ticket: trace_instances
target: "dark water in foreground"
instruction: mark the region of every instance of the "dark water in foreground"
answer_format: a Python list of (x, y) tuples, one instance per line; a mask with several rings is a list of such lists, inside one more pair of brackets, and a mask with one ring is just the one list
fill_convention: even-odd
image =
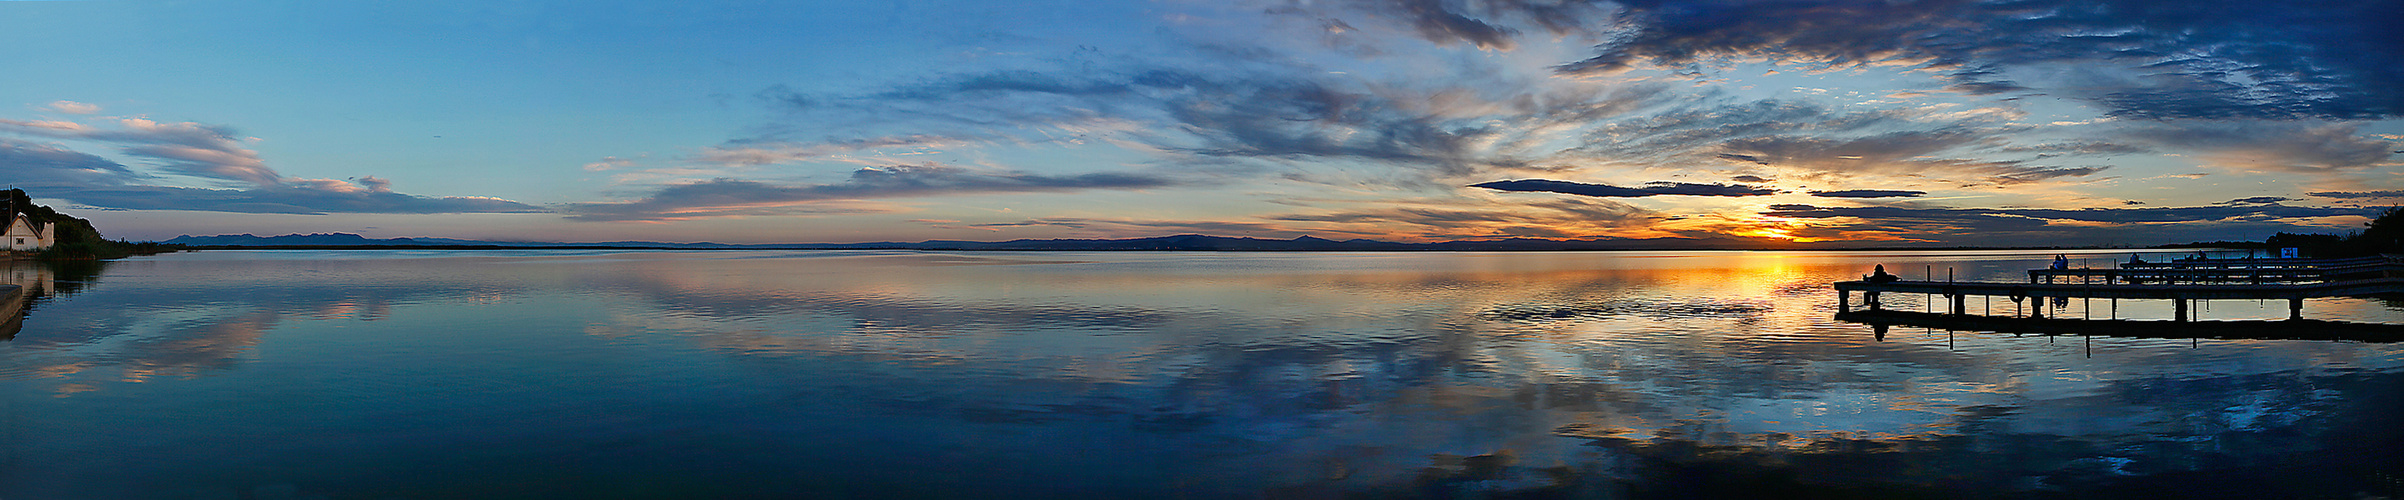
[[(97, 268), (11, 268), (15, 281), (48, 288), (0, 351), (0, 499), (64, 498), (1261, 497), (1278, 498), (2113, 497), (2350, 498), (2404, 495), (2404, 344), (2346, 342), (2053, 337), (1899, 328), (1876, 340), (1868, 327), (1835, 321), (1832, 283), (1882, 264), (1904, 275), (2013, 280), (2051, 256), (2010, 253), (1642, 253), (1326, 254), (786, 252), (211, 252), (132, 259)], [(2309, 302), (2312, 319), (2404, 322), (2404, 305), (2369, 298)], [(2284, 318), (2285, 304), (2219, 300), (2201, 308), (2204, 319)], [(2168, 305), (2123, 301), (2118, 317), (2168, 318)], [(2098, 266), (2127, 254), (2093, 254)]]

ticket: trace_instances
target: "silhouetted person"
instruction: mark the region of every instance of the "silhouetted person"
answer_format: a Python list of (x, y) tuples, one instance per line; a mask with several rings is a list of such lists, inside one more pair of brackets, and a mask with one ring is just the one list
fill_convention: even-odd
[(1864, 277), (1864, 281), (1875, 283), (1884, 283), (1897, 281), (1901, 280), (1899, 276), (1889, 274), (1884, 270), (1883, 265), (1877, 265), (1874, 270), (1874, 274)]
[(2065, 254), (2057, 254), (2052, 265), (2052, 269), (2059, 270), (2066, 270), (2068, 263)]

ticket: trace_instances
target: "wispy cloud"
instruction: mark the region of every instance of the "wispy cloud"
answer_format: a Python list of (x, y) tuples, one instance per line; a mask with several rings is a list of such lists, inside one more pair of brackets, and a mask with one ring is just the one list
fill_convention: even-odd
[(2276, 205), (2131, 208), (2049, 209), (2027, 208), (1938, 208), (1870, 207), (1837, 208), (1791, 205), (1773, 205), (1771, 215), (1790, 217), (1936, 218), (2010, 216), (2037, 219), (2124, 223), (2163, 222), (2200, 222), (2243, 218), (2268, 219), (2377, 215), (2375, 210), (2363, 208), (2309, 207)]
[[(1841, 183), (1888, 182), (1900, 177), (1947, 183), (1960, 187), (2017, 185), (2096, 174), (2110, 166), (2052, 164), (2044, 159), (2064, 154), (2006, 151), (2023, 157), (1994, 158), (1990, 153), (2014, 147), (2009, 138), (2027, 127), (2010, 123), (2021, 112), (1991, 107), (1946, 113), (1915, 109), (1863, 111), (1842, 111), (1811, 103), (1785, 100), (1756, 101), (1677, 107), (1663, 112), (1620, 119), (1587, 132), (1587, 143), (1562, 154), (1660, 168), (1687, 168), (1691, 165), (1729, 165), (1735, 171), (1775, 173), (1798, 180)], [(2109, 151), (2115, 148), (2101, 144), (2055, 144), (2030, 148), (2049, 150), (2080, 148)]]
[(959, 227), (990, 230), (1037, 227), (1070, 229), (1073, 234), (1102, 238), (1146, 237), (1170, 233), (1239, 234), (1261, 237), (1289, 238), (1310, 233), (1282, 224), (1241, 221), (1119, 219), (1079, 217), (1045, 217), (1010, 222), (960, 224), (956, 221), (917, 221), (937, 227)]
[[(1392, 169), (1395, 182), (1433, 188), (1432, 179), (1533, 166), (1532, 156), (1549, 156), (1556, 151), (1542, 146), (1561, 132), (1644, 107), (1666, 97), (1659, 88), (1646, 86), (1591, 87), (1568, 93), (1550, 87), (1575, 84), (1514, 80), (1498, 75), (1457, 75), (1410, 82), (1368, 82), (1305, 66), (1237, 60), (1213, 71), (1135, 63), (1054, 71), (1008, 70), (946, 75), (852, 94), (801, 95), (777, 92), (773, 105), (794, 115), (792, 123), (705, 152), (705, 161), (750, 164), (799, 160), (855, 151), (933, 143), (930, 147), (958, 146), (965, 137), (988, 143), (1099, 142), (1153, 154), (1168, 163), (1205, 167), (1239, 164), (1257, 167), (1340, 164)], [(821, 129), (810, 125), (831, 122), (851, 124), (848, 138), (794, 138)]]
[[(1557, 67), (1567, 75), (1600, 75), (1653, 67), (1698, 74), (1723, 61), (1762, 59), (1828, 68), (1899, 65), (1942, 72), (1950, 82), (1944, 90), (1973, 95), (2042, 92), (2090, 102), (2113, 115), (2145, 119), (2363, 119), (2398, 116), (2404, 109), (2404, 78), (2393, 66), (2404, 50), (2389, 25), (2396, 13), (2388, 3), (2329, 0), (2274, 4), (2228, 0), (2198, 3), (2166, 0), (1973, 2), (1961, 0), (1902, 2), (1863, 0), (1770, 3), (1681, 0), (1606, 3), (1508, 1), (1461, 4), (1431, 0), (1362, 0), (1332, 3), (1276, 2), (1272, 11), (1328, 18), (1351, 26), (1400, 25), (1431, 42), (1509, 51), (1529, 37), (1593, 39), (1595, 55)], [(2067, 65), (2094, 68), (2077, 78), (2063, 78), (2050, 69)]]
[(117, 118), (104, 121), (104, 127), (75, 122), (0, 120), (0, 131), (28, 135), (119, 144), (124, 153), (153, 160), (172, 173), (222, 181), (232, 181), (255, 186), (274, 186), (280, 183), (280, 175), (268, 168), (255, 151), (243, 147), (238, 133), (229, 127), (188, 122), (164, 123), (142, 118)]
[(2104, 141), (2062, 141), (2023, 146), (2005, 146), (2000, 151), (2011, 153), (2035, 153), (2045, 156), (2068, 156), (2072, 155), (2091, 156), (2104, 156), (2133, 154), (2150, 152), (2150, 149), (2135, 145)]
[(501, 199), (478, 197), (429, 197), (392, 192), (389, 180), (368, 176), (347, 180), (289, 178), (268, 167), (256, 152), (243, 147), (237, 134), (229, 127), (189, 123), (165, 123), (139, 118), (108, 118), (96, 123), (0, 119), (0, 133), (117, 145), (125, 155), (153, 160), (166, 173), (214, 181), (226, 187), (204, 188), (162, 185), (163, 177), (60, 144), (43, 144), (0, 137), (0, 166), (6, 166), (18, 185), (39, 189), (38, 195), (104, 208), (298, 214), (351, 213), (397, 213), (544, 212), (541, 208)]
[(1865, 207), (1823, 207), (1795, 204), (1774, 205), (1762, 215), (1816, 221), (1798, 235), (1845, 239), (1894, 239), (1934, 243), (1990, 245), (2017, 245), (2040, 241), (2061, 244), (2091, 244), (2161, 240), (2173, 242), (2262, 238), (2276, 231), (2297, 231), (2299, 222), (2335, 217), (2368, 217), (2377, 215), (2378, 210), (2363, 208), (2302, 207), (2273, 204), (2246, 204), (2193, 207), (2059, 209), (2012, 208), (1946, 208), (1887, 206)]
[(2164, 149), (2181, 151), (2202, 158), (2211, 165), (2232, 170), (2268, 170), (2323, 175), (2364, 170), (2380, 164), (2391, 157), (2395, 143), (2363, 133), (2361, 125), (2348, 123), (2322, 124), (2275, 122), (2228, 122), (2183, 121), (2161, 123), (2130, 129), (2120, 134), (2131, 139), (2160, 145)]
[(1308, 227), (1314, 234), (1361, 234), (1387, 239), (1434, 240), (1503, 237), (1573, 238), (1614, 237), (1661, 237), (1681, 234), (1657, 227), (1660, 222), (1674, 217), (1658, 211), (1608, 199), (1559, 198), (1513, 205), (1469, 205), (1454, 203), (1419, 203), (1261, 216), (1266, 220), (1316, 224)]
[(102, 109), (99, 105), (63, 100), (57, 100), (42, 107), (53, 112), (81, 115), (98, 114)]
[(1889, 190), (1858, 189), (1854, 190), (1810, 191), (1809, 195), (1817, 197), (1844, 198), (1878, 198), (1901, 197), (1917, 197), (1927, 194), (1923, 191), (1903, 190)]
[(1360, 0), (1328, 3), (1285, 0), (1271, 3), (1270, 13), (1315, 17), (1330, 25), (1351, 26), (1344, 18), (1353, 17), (1362, 21), (1361, 26), (1392, 25), (1426, 40), (1442, 44), (1462, 44), (1486, 50), (1511, 50), (1518, 46), (1518, 38), (1530, 33), (1553, 37), (1591, 34), (1610, 27), (1610, 16), (1616, 9), (1606, 3), (1574, 1), (1569, 2), (1506, 0), (1467, 4), (1434, 0)]
[(109, 208), (147, 210), (191, 210), (244, 213), (295, 214), (362, 213), (405, 214), (478, 213), (535, 213), (549, 210), (508, 200), (478, 197), (426, 197), (393, 192), (372, 178), (368, 178), (365, 185), (336, 180), (325, 180), (247, 189), (217, 189), (140, 185), (97, 187), (70, 187), (45, 190), (42, 196), (63, 198), (84, 204)]
[(970, 143), (962, 138), (923, 135), (829, 140), (816, 142), (747, 140), (734, 142), (705, 149), (692, 159), (697, 162), (730, 165), (763, 165), (821, 160), (836, 156), (869, 152), (900, 152), (905, 153), (926, 152)]
[(665, 186), (638, 200), (622, 202), (574, 203), (564, 207), (570, 219), (589, 221), (648, 221), (755, 215), (827, 200), (894, 198), (986, 193), (1059, 192), (1093, 189), (1140, 189), (1173, 186), (1177, 182), (1161, 176), (1126, 173), (1098, 173), (1058, 176), (1005, 171), (991, 172), (933, 163), (864, 168), (855, 171), (844, 183), (790, 186), (754, 181), (724, 178)]
[(1598, 197), (1643, 197), (1665, 195), (1698, 196), (1761, 196), (1779, 193), (1775, 189), (1741, 185), (1664, 182), (1652, 182), (1637, 188), (1542, 179), (1524, 179), (1479, 183), (1470, 186), (1502, 191), (1549, 192)]
[[(2060, 94), (2102, 106), (2114, 115), (2147, 119), (2298, 119), (2360, 119), (2396, 116), (2404, 110), (2404, 75), (2392, 67), (2404, 50), (2387, 26), (2394, 9), (2381, 2), (2314, 1), (2301, 3), (2129, 1), (2085, 2), (2046, 0), (2001, 3), (1958, 1), (1893, 2), (1852, 0), (1827, 2), (1745, 3), (1677, 1), (1629, 3), (1592, 58), (1560, 66), (1568, 74), (1602, 74), (1648, 65), (1695, 70), (1718, 59), (1763, 58), (1834, 67), (1900, 63), (1950, 72), (1953, 91), (1975, 94), (2032, 91)], [(2113, 75), (2055, 82), (2045, 78), (2009, 79), (2018, 69), (2074, 64), (2110, 69), (2096, 72)]]

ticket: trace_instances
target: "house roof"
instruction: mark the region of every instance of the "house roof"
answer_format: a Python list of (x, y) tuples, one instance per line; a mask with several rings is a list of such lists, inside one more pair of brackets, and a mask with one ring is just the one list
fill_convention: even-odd
[(26, 223), (28, 228), (37, 231), (42, 230), (49, 222), (32, 219), (28, 214), (21, 212), (17, 212), (11, 213), (8, 222), (13, 225), (15, 221), (22, 220)]

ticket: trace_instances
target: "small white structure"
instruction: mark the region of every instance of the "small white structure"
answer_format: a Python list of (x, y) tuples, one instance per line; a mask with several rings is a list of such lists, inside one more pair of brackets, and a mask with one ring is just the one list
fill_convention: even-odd
[(4, 233), (0, 233), (0, 244), (5, 244), (6, 250), (17, 251), (41, 251), (49, 248), (56, 243), (52, 224), (37, 222), (20, 213), (12, 213), (8, 218)]

